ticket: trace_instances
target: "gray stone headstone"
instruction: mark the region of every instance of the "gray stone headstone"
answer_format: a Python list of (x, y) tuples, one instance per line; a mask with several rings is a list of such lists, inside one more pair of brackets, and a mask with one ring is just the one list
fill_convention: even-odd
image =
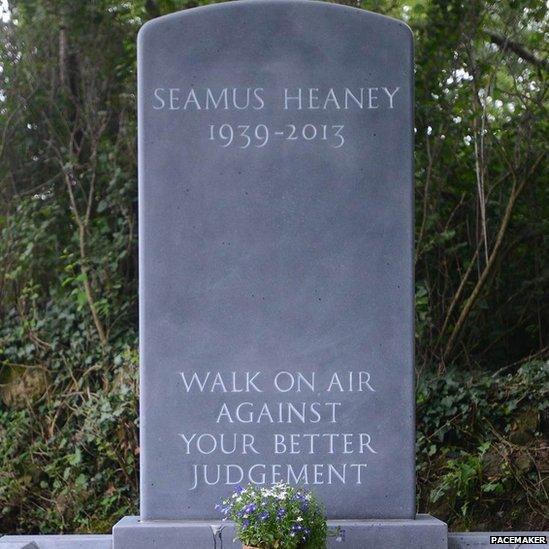
[(301, 0), (243, 0), (179, 13), (146, 23), (139, 36), (139, 156), (141, 407), (141, 519), (209, 519), (218, 516), (213, 505), (240, 484), (287, 481), (311, 487), (325, 502), (330, 519), (411, 518), (415, 517), (414, 442), (412, 203), (412, 40), (410, 30), (401, 22), (353, 8)]

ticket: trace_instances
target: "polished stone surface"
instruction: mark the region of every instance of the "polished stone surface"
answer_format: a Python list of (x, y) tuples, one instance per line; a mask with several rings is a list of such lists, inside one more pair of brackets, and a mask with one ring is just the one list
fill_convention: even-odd
[(3, 549), (39, 549), (35, 542), (31, 541), (4, 541), (0, 540), (0, 547)]
[(403, 22), (342, 5), (300, 0), (242, 0), (184, 11), (148, 22), (139, 34), (139, 142), (141, 419), (141, 515), (143, 519), (214, 519), (214, 504), (230, 493), (236, 483), (290, 481), (313, 488), (326, 504), (330, 519), (409, 518), (415, 517), (412, 211), (412, 36)]
[(0, 549), (112, 549), (112, 537), (109, 535), (43, 535), (41, 536), (5, 536), (0, 539)]
[[(113, 549), (112, 536), (67, 535), (63, 536), (6, 536), (0, 539), (0, 549)], [(511, 532), (501, 533), (479, 532), (472, 532), (468, 533), (448, 533), (448, 549), (491, 549), (495, 547), (502, 547), (506, 549), (516, 549), (516, 544), (510, 545), (501, 545), (497, 546), (490, 543), (490, 536), (498, 534), (513, 535), (532, 535), (549, 536), (549, 532)], [(338, 548), (345, 549), (351, 546), (342, 545), (343, 541), (333, 539), (330, 544), (332, 549)], [(232, 541), (225, 535), (223, 549), (231, 548)], [(549, 544), (541, 545), (526, 545), (520, 547), (547, 547)], [(131, 521), (133, 517), (128, 517), (124, 520)], [(226, 530), (224, 534), (229, 534), (230, 530)], [(414, 544), (409, 548), (417, 548)], [(382, 545), (383, 549), (389, 545)], [(184, 546), (180, 543), (179, 549)], [(220, 549), (219, 543), (216, 549)], [(209, 524), (206, 520), (204, 524)]]
[[(338, 534), (329, 538), (328, 548), (357, 549), (386, 549), (448, 549), (446, 524), (428, 515), (418, 515), (416, 519), (362, 520), (351, 520), (329, 521), (329, 528)], [(148, 549), (152, 548), (171, 549), (180, 549), (184, 540), (186, 546), (198, 549), (241, 549), (241, 543), (233, 541), (235, 535), (233, 525), (202, 521), (161, 521), (139, 522), (138, 517), (125, 517), (113, 529), (114, 549)]]

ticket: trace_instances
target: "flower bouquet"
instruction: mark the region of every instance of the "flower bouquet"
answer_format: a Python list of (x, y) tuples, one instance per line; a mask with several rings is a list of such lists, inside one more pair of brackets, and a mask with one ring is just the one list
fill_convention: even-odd
[(327, 526), (324, 508), (311, 492), (282, 483), (278, 483), (272, 486), (262, 486), (249, 485), (245, 488), (237, 486), (233, 494), (215, 507), (224, 514), (224, 520), (231, 520), (235, 522), (237, 538), (244, 544), (244, 549), (322, 549), (326, 548)]

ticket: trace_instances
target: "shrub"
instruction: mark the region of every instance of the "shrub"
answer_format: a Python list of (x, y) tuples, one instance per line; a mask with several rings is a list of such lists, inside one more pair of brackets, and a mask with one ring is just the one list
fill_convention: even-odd
[(549, 362), (532, 361), (524, 364), (513, 373), (499, 372), (495, 374), (449, 371), (443, 376), (425, 378), (418, 387), (417, 404), (418, 425), (417, 446), (419, 497), (420, 509), (425, 510), (448, 522), (452, 530), (542, 530), (546, 529), (547, 489), (547, 473), (549, 469), (549, 451), (547, 446), (549, 397)]
[(244, 544), (263, 549), (295, 549), (300, 548), (321, 549), (326, 546), (327, 526), (325, 514), (322, 506), (311, 492), (282, 483), (278, 483), (273, 486), (264, 487), (249, 485), (245, 488), (238, 486), (233, 494), (216, 507), (228, 518), (236, 523), (238, 537)]

